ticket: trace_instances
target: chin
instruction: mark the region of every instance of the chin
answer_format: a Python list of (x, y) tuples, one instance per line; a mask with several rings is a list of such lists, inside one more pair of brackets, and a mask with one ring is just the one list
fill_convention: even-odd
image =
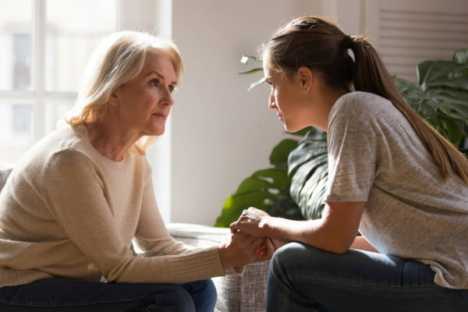
[(290, 133), (295, 133), (300, 131), (310, 126), (308, 125), (291, 125), (284, 123), (284, 130)]
[(165, 132), (165, 127), (157, 127), (159, 128), (146, 129), (146, 132), (145, 130), (144, 135), (151, 136), (160, 136), (164, 134)]
[(291, 123), (284, 122), (283, 125), (284, 130), (288, 132), (292, 132), (290, 133), (296, 132), (302, 129), (300, 128), (295, 125), (289, 124)]

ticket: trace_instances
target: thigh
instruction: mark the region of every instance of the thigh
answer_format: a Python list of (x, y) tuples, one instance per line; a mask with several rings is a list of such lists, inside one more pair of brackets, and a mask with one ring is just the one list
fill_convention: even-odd
[(326, 311), (358, 310), (363, 311), (417, 311), (423, 309), (427, 311), (456, 311), (460, 308), (468, 309), (468, 290), (452, 290), (436, 286), (433, 281), (434, 273), (430, 267), (421, 263), (376, 253), (356, 250), (351, 250), (341, 255), (330, 253), (299, 243), (290, 243), (279, 249), (272, 259), (270, 273), (279, 279), (284, 286), (295, 294), (303, 302), (324, 307)]
[(191, 296), (195, 306), (196, 312), (210, 312), (214, 311), (217, 299), (217, 292), (213, 282), (210, 278), (209, 280), (205, 280), (182, 284), (182, 286)]
[(36, 308), (41, 312), (48, 308), (52, 311), (87, 311), (139, 311), (145, 309), (147, 311), (196, 311), (191, 295), (187, 289), (187, 285), (167, 284), (121, 283), (103, 283), (60, 278), (50, 278), (19, 286), (0, 288), (0, 299), (5, 306), (15, 307), (17, 311), (22, 311), (21, 308), (27, 308), (27, 312)]

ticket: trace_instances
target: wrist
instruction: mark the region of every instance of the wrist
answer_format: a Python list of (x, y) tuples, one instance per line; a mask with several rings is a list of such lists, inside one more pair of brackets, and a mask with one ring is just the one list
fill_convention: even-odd
[(275, 224), (274, 219), (276, 219), (275, 217), (267, 216), (263, 216), (260, 220), (258, 226), (261, 230), (265, 237), (274, 237), (276, 233), (276, 229), (274, 225)]
[(221, 245), (218, 247), (218, 251), (220, 258), (220, 259), (225, 271), (232, 269), (233, 265), (232, 262), (232, 258), (228, 245)]

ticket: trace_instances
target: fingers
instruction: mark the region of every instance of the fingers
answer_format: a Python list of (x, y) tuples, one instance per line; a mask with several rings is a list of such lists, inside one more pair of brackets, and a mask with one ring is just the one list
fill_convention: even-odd
[(252, 218), (249, 216), (245, 215), (240, 217), (239, 221), (233, 222), (230, 226), (232, 234), (233, 233), (241, 232), (255, 236), (262, 236), (261, 231), (258, 226), (260, 219)]
[(257, 249), (256, 251), (257, 261), (265, 261), (271, 259), (272, 256), (275, 250), (275, 248), (271, 239), (267, 238), (266, 240), (265, 238), (264, 244)]
[(263, 210), (253, 207), (249, 207), (247, 210), (248, 213), (256, 215), (259, 217), (265, 216), (269, 216), (269, 214)]

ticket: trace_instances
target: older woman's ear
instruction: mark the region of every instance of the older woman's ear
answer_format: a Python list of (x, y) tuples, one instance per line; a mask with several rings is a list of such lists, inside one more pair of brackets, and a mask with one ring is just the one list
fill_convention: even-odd
[(109, 103), (111, 106), (115, 106), (119, 104), (119, 91), (120, 87), (118, 88), (112, 92), (109, 98)]

